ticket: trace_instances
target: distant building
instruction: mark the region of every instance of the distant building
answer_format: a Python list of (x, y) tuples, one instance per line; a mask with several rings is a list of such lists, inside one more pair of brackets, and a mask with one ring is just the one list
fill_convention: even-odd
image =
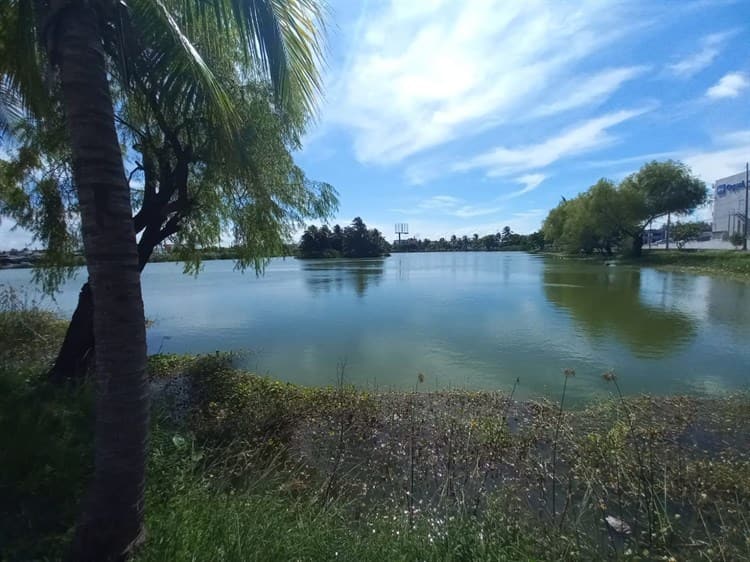
[(712, 226), (713, 236), (719, 238), (738, 232), (743, 233), (745, 220), (745, 200), (746, 192), (745, 179), (746, 175), (744, 171), (737, 174), (717, 180), (714, 185), (713, 222)]

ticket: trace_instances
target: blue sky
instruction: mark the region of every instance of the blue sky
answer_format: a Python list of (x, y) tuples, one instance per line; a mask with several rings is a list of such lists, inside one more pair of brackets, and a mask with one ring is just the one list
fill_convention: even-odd
[[(495, 232), (507, 224), (517, 232), (533, 232), (562, 196), (571, 197), (603, 177), (619, 180), (651, 159), (675, 158), (684, 161), (707, 182), (741, 171), (750, 156), (750, 2), (706, 1), (644, 2), (529, 0), (522, 2), (482, 0), (404, 0), (361, 2), (337, 0), (331, 4), (330, 54), (326, 74), (326, 96), (316, 125), (311, 128), (297, 161), (311, 177), (332, 183), (340, 193), (340, 209), (335, 220), (345, 223), (357, 215), (392, 236), (394, 222), (409, 222), (411, 234), (429, 237)], [(711, 216), (707, 208), (699, 216)]]
[[(650, 159), (680, 158), (707, 182), (741, 171), (750, 156), (750, 2), (714, 0), (651, 1), (555, 0), (406, 0), (374, 1), (332, 0), (328, 60), (325, 72), (325, 99), (296, 159), (311, 177), (332, 183), (340, 193), (340, 210), (331, 222), (347, 223), (357, 215), (392, 238), (394, 222), (409, 222), (411, 234), (433, 238), (496, 232), (506, 225), (523, 234), (537, 229), (547, 212), (563, 197), (573, 196), (604, 176), (618, 181)], [(28, 244), (26, 233), (10, 231), (10, 220), (0, 223), (0, 248)], [(700, 218), (711, 216), (708, 208), (698, 212)]]

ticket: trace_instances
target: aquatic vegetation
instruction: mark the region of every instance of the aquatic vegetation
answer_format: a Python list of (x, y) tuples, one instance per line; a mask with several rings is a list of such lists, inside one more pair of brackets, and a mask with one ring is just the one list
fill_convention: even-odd
[[(571, 371), (562, 371), (565, 394), (559, 402), (514, 400), (518, 380), (512, 392), (425, 391), (429, 375), (416, 375), (412, 392), (367, 392), (347, 384), (343, 364), (334, 387), (310, 388), (281, 382), (236, 369), (230, 354), (198, 356), (152, 356), (150, 362), (154, 400), (147, 512), (150, 539), (138, 554), (139, 560), (160, 560), (189, 553), (197, 559), (407, 560), (411, 559), (574, 560), (613, 557), (750, 560), (750, 525), (750, 401), (745, 393), (713, 398), (683, 397), (624, 397), (627, 375), (607, 370), (599, 384), (613, 388), (611, 398), (572, 408), (565, 406), (570, 384), (582, 384)], [(0, 467), (0, 489), (5, 499), (1, 512), (3, 555), (12, 559), (54, 558), (73, 525), (77, 504), (91, 466), (72, 460), (90, 452), (91, 395), (85, 387), (73, 396), (64, 388), (48, 388), (40, 364), (28, 366), (21, 377), (2, 370), (3, 397), (0, 406), (0, 445), (15, 452)], [(38, 324), (39, 336), (54, 337), (56, 327)]]

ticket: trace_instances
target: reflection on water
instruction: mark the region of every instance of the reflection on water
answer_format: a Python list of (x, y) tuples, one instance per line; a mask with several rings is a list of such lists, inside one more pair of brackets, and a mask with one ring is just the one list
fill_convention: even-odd
[(641, 270), (635, 268), (577, 267), (548, 265), (543, 274), (545, 296), (551, 303), (568, 311), (578, 324), (592, 337), (601, 338), (614, 336), (629, 347), (634, 355), (644, 357), (658, 357), (674, 352), (691, 341), (695, 335), (695, 325), (687, 315), (661, 307), (645, 305), (642, 301)]
[(373, 258), (369, 259), (327, 259), (301, 260), (306, 285), (312, 294), (327, 293), (333, 290), (339, 292), (345, 289), (353, 288), (357, 295), (364, 296), (370, 284), (379, 285), (383, 275), (385, 258)]
[[(236, 273), (230, 261), (209, 261), (198, 277), (182, 276), (179, 264), (150, 264), (143, 273), (143, 291), (147, 317), (155, 321), (148, 331), (149, 349), (175, 353), (203, 353), (224, 350), (252, 352), (244, 367), (285, 380), (310, 385), (334, 384), (337, 363), (345, 360), (347, 381), (362, 386), (413, 388), (417, 372), (426, 374), (425, 388), (468, 387), (510, 391), (519, 376), (518, 397), (558, 396), (563, 368), (574, 368), (577, 376), (567, 389), (573, 401), (608, 392), (600, 374), (614, 367), (625, 393), (717, 392), (747, 387), (750, 374), (750, 284), (719, 278), (628, 267), (614, 267), (542, 258), (520, 253), (458, 253), (400, 254), (387, 258), (363, 260), (272, 260), (263, 276)], [(75, 306), (82, 273), (77, 282), (70, 282), (50, 307), (68, 316)], [(32, 275), (29, 270), (0, 270), (0, 283), (28, 287)]]

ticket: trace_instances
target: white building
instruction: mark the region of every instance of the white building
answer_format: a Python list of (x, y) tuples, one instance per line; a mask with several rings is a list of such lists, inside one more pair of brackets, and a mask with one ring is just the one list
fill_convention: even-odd
[(744, 233), (746, 185), (745, 187), (746, 174), (744, 171), (737, 174), (717, 180), (714, 185), (713, 224), (712, 228), (714, 237), (721, 237), (737, 232)]

